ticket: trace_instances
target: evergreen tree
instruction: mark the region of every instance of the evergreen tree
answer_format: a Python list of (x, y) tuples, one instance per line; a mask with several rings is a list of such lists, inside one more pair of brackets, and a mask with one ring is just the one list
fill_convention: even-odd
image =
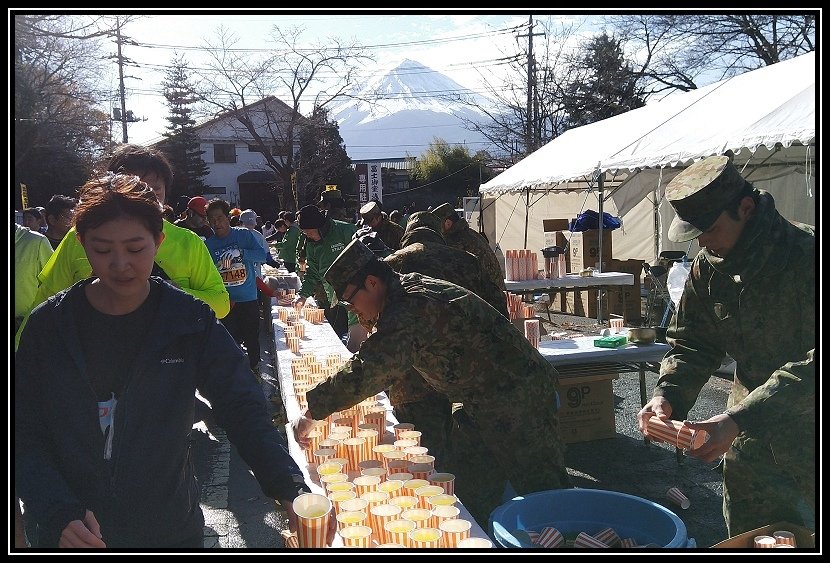
[(160, 143), (160, 147), (168, 157), (174, 170), (173, 184), (167, 195), (168, 202), (173, 202), (184, 196), (202, 195), (207, 187), (203, 180), (210, 170), (201, 157), (204, 151), (200, 150), (200, 141), (194, 129), (195, 121), (192, 117), (191, 106), (199, 100), (194, 88), (190, 83), (188, 73), (188, 65), (183, 56), (176, 55), (173, 59), (162, 84), (170, 113), (166, 118), (169, 123), (164, 134), (165, 140)]
[(427, 205), (439, 205), (445, 202), (449, 202), (460, 208), (464, 197), (477, 197), (478, 187), (492, 177), (492, 172), (482, 164), (490, 158), (484, 151), (472, 156), (467, 147), (460, 145), (452, 146), (444, 140), (436, 137), (425, 152), (419, 157), (411, 174), (412, 184), (424, 188), (419, 198)]
[(621, 46), (621, 41), (605, 33), (591, 38), (579, 55), (582, 70), (567, 84), (563, 100), (568, 117), (568, 128), (581, 126), (608, 118), (645, 105), (638, 84), (638, 76), (624, 56)]
[(336, 184), (346, 200), (353, 199), (356, 195), (356, 178), (340, 134), (338, 123), (328, 120), (328, 110), (318, 107), (304, 123), (300, 135), (300, 153), (297, 197), (299, 206), (316, 202), (327, 184)]

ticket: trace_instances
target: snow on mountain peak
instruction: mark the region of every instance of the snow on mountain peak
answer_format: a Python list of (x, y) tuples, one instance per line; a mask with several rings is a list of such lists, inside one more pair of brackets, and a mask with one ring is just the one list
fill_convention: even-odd
[[(486, 147), (481, 135), (465, 128), (465, 121), (485, 120), (484, 112), (463, 100), (472, 100), (480, 106), (487, 106), (486, 99), (462, 86), (447, 76), (410, 59), (402, 60), (378, 69), (377, 73), (351, 90), (348, 96), (330, 107), (330, 117), (337, 122), (351, 158), (381, 158), (421, 154), (436, 136), (450, 143), (467, 144), (471, 154)], [(374, 142), (377, 146), (367, 145)]]

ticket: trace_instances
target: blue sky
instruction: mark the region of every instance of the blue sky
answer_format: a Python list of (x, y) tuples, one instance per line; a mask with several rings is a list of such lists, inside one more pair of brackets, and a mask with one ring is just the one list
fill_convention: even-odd
[[(129, 141), (141, 143), (157, 139), (164, 129), (167, 111), (161, 91), (164, 70), (177, 52), (185, 55), (191, 67), (198, 67), (204, 59), (198, 48), (217, 41), (217, 31), (222, 25), (238, 39), (235, 48), (256, 50), (268, 47), (268, 36), (275, 25), (285, 29), (294, 26), (303, 27), (303, 43), (309, 45), (334, 36), (346, 41), (353, 39), (366, 46), (382, 67), (408, 57), (450, 77), (463, 86), (483, 93), (482, 81), (497, 82), (505, 66), (497, 64), (498, 59), (525, 51), (528, 39), (517, 37), (522, 32), (511, 29), (528, 22), (528, 13), (475, 13), (470, 11), (436, 12), (365, 13), (320, 11), (300, 14), (283, 12), (246, 12), (220, 13), (201, 10), (197, 12), (156, 13), (142, 16), (124, 27), (123, 33), (139, 44), (123, 46), (123, 54), (137, 64), (128, 68), (126, 74), (140, 79), (126, 78), (127, 108), (148, 121), (129, 124)], [(534, 19), (585, 26), (586, 17), (579, 15), (556, 15), (534, 14)], [(117, 66), (112, 64), (111, 72), (105, 78), (114, 97), (118, 90)], [(536, 37), (535, 43), (544, 38)]]

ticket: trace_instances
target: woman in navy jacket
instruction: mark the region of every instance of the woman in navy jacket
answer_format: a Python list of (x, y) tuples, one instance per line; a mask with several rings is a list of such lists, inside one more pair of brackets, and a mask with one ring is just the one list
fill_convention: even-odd
[(308, 488), (283, 439), (270, 420), (262, 392), (243, 353), (207, 305), (150, 274), (156, 250), (163, 239), (161, 209), (151, 189), (136, 176), (112, 174), (84, 185), (75, 220), (77, 232), (93, 268), (93, 276), (50, 298), (33, 312), (21, 338), (15, 364), (15, 486), (37, 526), (37, 538), (31, 538), (34, 547), (202, 548), (203, 518), (189, 444), (195, 412), (195, 390), (210, 402), (218, 422), (252, 470), (264, 493), (287, 508), (291, 530), (297, 530), (291, 501)]

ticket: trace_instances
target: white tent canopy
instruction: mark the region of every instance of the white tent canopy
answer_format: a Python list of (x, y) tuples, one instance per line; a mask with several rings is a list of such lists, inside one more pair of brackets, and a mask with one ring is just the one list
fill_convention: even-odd
[[(683, 167), (700, 158), (731, 151), (744, 175), (758, 187), (769, 190), (779, 201), (774, 185), (808, 185), (796, 196), (804, 203), (796, 206), (796, 215), (787, 218), (814, 223), (814, 203), (811, 199), (815, 132), (815, 77), (817, 70), (814, 51), (788, 60), (754, 70), (689, 92), (672, 95), (658, 102), (594, 123), (569, 130), (480, 187), (481, 197), (505, 199), (501, 206), (514, 206), (510, 215), (527, 221), (532, 193), (536, 196), (535, 206), (543, 199), (563, 192), (597, 187), (601, 172), (602, 184), (616, 208), (606, 210), (624, 218), (650, 194), (655, 196), (651, 211), (670, 220), (672, 215), (658, 210), (664, 187)], [(486, 210), (484, 223), (495, 236), (510, 231), (507, 225), (489, 225)], [(574, 216), (570, 212), (554, 214), (538, 205), (542, 218)], [(660, 223), (648, 220), (651, 236), (659, 236)], [(523, 241), (501, 243), (501, 248), (523, 248)], [(515, 202), (519, 196), (523, 201), (525, 213), (515, 214)], [(626, 257), (650, 260), (654, 256), (638, 256), (647, 245)], [(538, 216), (529, 227), (533, 231), (542, 231)], [(496, 222), (500, 215), (496, 208), (492, 214)], [(540, 239), (534, 232), (530, 234), (534, 242)]]

